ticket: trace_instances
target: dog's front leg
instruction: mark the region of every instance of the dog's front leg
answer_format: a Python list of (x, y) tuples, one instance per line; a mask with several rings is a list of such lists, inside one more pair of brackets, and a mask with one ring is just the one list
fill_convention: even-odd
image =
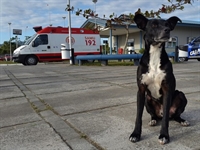
[(163, 92), (163, 115), (161, 127), (159, 139), (160, 144), (164, 144), (168, 143), (170, 139), (169, 136), (168, 130), (169, 124), (169, 110), (171, 102), (172, 97), (172, 93), (170, 87), (171, 86), (166, 86), (165, 84), (162, 88)]
[(139, 88), (139, 89), (137, 93), (137, 111), (135, 124), (135, 128), (131, 135), (130, 135), (129, 139), (131, 142), (135, 142), (139, 141), (141, 136), (142, 120), (142, 116), (144, 107), (145, 99), (145, 86), (143, 85), (142, 84)]

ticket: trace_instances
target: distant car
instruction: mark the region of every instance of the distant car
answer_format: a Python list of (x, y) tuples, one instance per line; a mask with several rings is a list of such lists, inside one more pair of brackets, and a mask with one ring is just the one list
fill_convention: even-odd
[(8, 54), (5, 54), (4, 58), (7, 62), (8, 61), (12, 60), (12, 55)]
[(184, 45), (179, 45), (179, 60), (182, 61), (188, 61), (188, 59), (198, 59), (196, 60), (200, 61), (200, 36), (196, 38), (189, 43)]
[(2, 56), (0, 56), (0, 61), (4, 61), (6, 59)]

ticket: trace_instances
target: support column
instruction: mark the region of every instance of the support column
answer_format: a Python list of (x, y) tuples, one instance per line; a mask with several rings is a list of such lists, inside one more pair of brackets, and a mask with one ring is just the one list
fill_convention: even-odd
[(112, 53), (112, 29), (110, 29), (110, 56)]
[(118, 38), (118, 34), (116, 37), (116, 54), (118, 54), (119, 45), (118, 40), (119, 36)]

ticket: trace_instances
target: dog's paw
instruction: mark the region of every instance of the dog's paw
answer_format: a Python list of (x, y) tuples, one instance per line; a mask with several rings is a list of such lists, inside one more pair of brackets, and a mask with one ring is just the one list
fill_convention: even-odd
[(180, 125), (185, 126), (189, 126), (191, 124), (187, 121), (185, 121), (180, 123), (182, 124)]
[(157, 121), (156, 120), (152, 120), (147, 124), (150, 126), (156, 126), (157, 125)]
[(140, 141), (140, 139), (141, 135), (139, 134), (132, 133), (129, 138), (130, 141), (134, 143)]
[(160, 135), (158, 140), (160, 144), (164, 145), (165, 144), (169, 142), (169, 136)]

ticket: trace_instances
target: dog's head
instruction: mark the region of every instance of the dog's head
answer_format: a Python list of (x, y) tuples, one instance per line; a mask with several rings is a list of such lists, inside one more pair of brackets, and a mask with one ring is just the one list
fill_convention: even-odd
[(145, 36), (145, 40), (149, 40), (147, 41), (151, 43), (150, 44), (158, 43), (162, 43), (168, 41), (170, 37), (170, 31), (172, 31), (175, 27), (178, 21), (182, 22), (181, 21), (178, 17), (174, 16), (175, 17), (170, 17), (170, 18), (166, 20), (162, 19), (148, 19), (142, 15), (140, 14), (136, 14), (134, 18), (134, 22), (136, 23), (138, 28), (144, 30), (146, 32)]

